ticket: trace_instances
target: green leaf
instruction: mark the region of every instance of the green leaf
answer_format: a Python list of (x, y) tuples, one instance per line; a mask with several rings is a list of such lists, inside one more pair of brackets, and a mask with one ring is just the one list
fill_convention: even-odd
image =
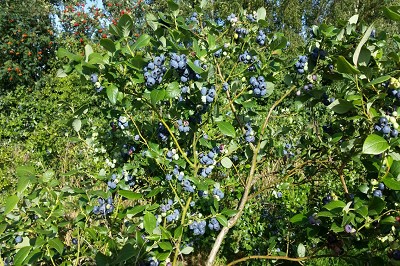
[(81, 61), (83, 57), (79, 55), (74, 54), (70, 52), (64, 48), (59, 48), (57, 52), (57, 57), (61, 58), (66, 57), (71, 60), (74, 61), (79, 62)]
[(109, 84), (111, 85), (107, 86), (106, 90), (108, 98), (111, 103), (111, 104), (115, 105), (117, 100), (118, 90), (118, 88), (113, 84)]
[(120, 195), (127, 198), (127, 199), (134, 200), (140, 199), (143, 196), (139, 193), (138, 193), (131, 191), (121, 190), (117, 193)]
[(195, 65), (191, 60), (187, 60), (187, 63), (189, 66), (195, 73), (200, 74), (204, 72), (204, 70), (200, 67)]
[(368, 28), (364, 34), (364, 35), (357, 47), (353, 55), (353, 62), (355, 66), (357, 66), (360, 53), (363, 46), (367, 41), (370, 37), (372, 31), (374, 27), (373, 22)]
[(330, 211), (337, 208), (344, 208), (346, 205), (347, 204), (342, 201), (338, 201), (339, 200), (335, 201), (332, 201), (323, 206), (326, 209)]
[(358, 189), (361, 190), (359, 191), (365, 194), (367, 194), (367, 193), (369, 189), (368, 184), (364, 183), (365, 184), (360, 185)]
[(390, 189), (395, 190), (400, 190), (400, 182), (394, 179), (389, 177), (385, 177), (383, 180), (383, 182), (385, 185), (386, 186)]
[(301, 213), (299, 214), (294, 215), (291, 219), (290, 217), (290, 222), (294, 224), (296, 224), (303, 223), (306, 219), (306, 217), (302, 214)]
[(85, 47), (85, 62), (88, 62), (89, 61), (89, 57), (93, 52), (93, 48), (88, 44), (86, 44)]
[(342, 114), (346, 113), (352, 109), (354, 108), (353, 104), (350, 102), (346, 100), (342, 99), (338, 99), (336, 100), (327, 107), (336, 113), (341, 114)]
[(152, 234), (154, 229), (156, 228), (156, 225), (157, 219), (152, 213), (148, 212), (146, 212), (143, 219), (143, 222), (145, 230), (148, 234)]
[(95, 257), (96, 265), (101, 266), (109, 265), (111, 262), (110, 258), (100, 252), (97, 252)]
[(170, 242), (161, 242), (157, 244), (159, 245), (159, 247), (164, 250), (172, 250), (173, 248)]
[(339, 227), (336, 223), (333, 223), (331, 226), (331, 230), (336, 233), (343, 232), (344, 230), (344, 228), (343, 227)]
[(228, 225), (228, 221), (226, 217), (222, 215), (218, 214), (216, 217), (216, 218), (222, 226), (227, 227)]
[(306, 253), (306, 249), (304, 245), (301, 243), (300, 243), (297, 248), (297, 251), (298, 257), (305, 257)]
[(400, 161), (396, 160), (394, 160), (390, 168), (390, 172), (396, 180), (399, 180), (400, 176)]
[(171, 99), (178, 97), (181, 93), (180, 86), (179, 88), (179, 83), (175, 81), (168, 84), (166, 91), (166, 96), (169, 98), (173, 98)]
[(336, 217), (337, 215), (328, 211), (320, 211), (322, 212), (318, 212), (317, 216), (320, 217)]
[(18, 193), (22, 193), (28, 186), (31, 182), (31, 181), (35, 176), (35, 169), (31, 166), (18, 166), (16, 170), (16, 174), (19, 178), (17, 186), (17, 191)]
[(156, 90), (152, 90), (150, 94), (152, 104), (154, 105), (158, 102), (164, 99), (166, 95), (166, 91), (162, 89), (159, 90), (155, 89)]
[(221, 163), (223, 167), (227, 168), (231, 168), (233, 164), (231, 160), (227, 157), (223, 157), (225, 158), (222, 158)]
[(56, 77), (61, 78), (68, 76), (66, 75), (68, 74), (64, 71), (66, 70), (60, 69), (58, 69), (56, 75)]
[(81, 127), (81, 120), (79, 119), (74, 119), (73, 123), (72, 121), (72, 126), (75, 131), (78, 132), (80, 131)]
[(358, 21), (359, 15), (357, 14), (355, 15), (353, 15), (349, 20), (349, 24), (356, 24)]
[(122, 33), (120, 28), (117, 26), (113, 24), (110, 24), (109, 27), (109, 32), (115, 36), (120, 37), (124, 36), (123, 35), (123, 33)]
[(230, 123), (222, 121), (218, 121), (220, 122), (217, 122), (217, 125), (222, 134), (229, 136), (234, 138), (236, 135), (235, 129), (234, 128)]
[(361, 207), (356, 210), (356, 212), (362, 216), (362, 217), (366, 217), (368, 214), (368, 209), (366, 205), (362, 205)]
[(19, 200), (19, 197), (17, 195), (13, 195), (8, 197), (5, 204), (5, 208), (4, 215), (6, 215), (8, 214), (16, 207)]
[(264, 7), (260, 7), (257, 11), (257, 21), (260, 20), (265, 20), (266, 16), (266, 9)]
[(138, 38), (134, 44), (131, 49), (134, 51), (135, 50), (142, 48), (146, 46), (150, 43), (151, 37), (145, 33)]
[(388, 7), (384, 7), (383, 10), (384, 15), (388, 18), (395, 21), (400, 21), (400, 6), (392, 6)]
[(388, 216), (384, 218), (379, 221), (380, 224), (387, 224), (392, 225), (396, 223), (396, 218), (392, 216)]
[(386, 140), (382, 137), (375, 134), (372, 134), (368, 136), (364, 142), (362, 152), (364, 154), (369, 154), (376, 155), (381, 153), (385, 151), (389, 148), (389, 145)]
[(17, 266), (24, 265), (24, 261), (28, 256), (30, 252), (32, 247), (28, 246), (22, 248), (15, 254), (14, 261), (14, 265)]
[(50, 169), (48, 169), (44, 174), (43, 172), (42, 178), (43, 182), (48, 182), (53, 178), (55, 174), (54, 170)]
[(117, 50), (116, 49), (115, 45), (113, 41), (109, 39), (101, 39), (100, 41), (100, 45), (106, 49), (108, 51), (112, 53), (113, 53)]
[(337, 60), (337, 68), (338, 72), (348, 74), (360, 74), (360, 71), (351, 65), (343, 56), (339, 56)]
[(192, 251), (193, 253), (194, 248), (189, 246), (187, 246), (181, 250), (180, 251), (181, 254), (185, 254), (186, 255), (191, 253)]
[(59, 254), (62, 254), (63, 253), (64, 245), (61, 241), (61, 240), (57, 238), (52, 238), (54, 239), (50, 239), (48, 243), (50, 248), (54, 248)]
[(118, 254), (117, 258), (114, 261), (113, 259), (113, 264), (116, 265), (120, 264), (123, 262), (124, 262), (137, 255), (137, 252), (132, 245), (133, 244), (127, 243), (121, 250)]
[(370, 216), (374, 216), (378, 215), (382, 212), (386, 205), (386, 202), (382, 199), (378, 197), (373, 197), (370, 201), (368, 207), (368, 213)]
[(210, 34), (209, 32), (208, 37), (208, 45), (210, 50), (214, 50), (216, 47), (215, 40), (215, 36), (214, 34)]
[(35, 168), (32, 166), (18, 166), (16, 169), (16, 173), (17, 177), (21, 178), (23, 177), (34, 178), (35, 176)]
[(183, 231), (183, 227), (181, 225), (175, 229), (174, 234), (174, 239), (178, 239), (181, 235), (182, 236)]
[(376, 84), (380, 84), (390, 79), (392, 77), (388, 75), (386, 75), (381, 77), (380, 77), (373, 80), (365, 85), (365, 87), (368, 87)]
[(118, 26), (121, 30), (122, 28), (123, 33), (122, 33), (124, 37), (130, 36), (129, 35), (129, 34), (133, 27), (134, 26), (133, 21), (130, 15), (126, 14), (123, 14), (118, 23)]

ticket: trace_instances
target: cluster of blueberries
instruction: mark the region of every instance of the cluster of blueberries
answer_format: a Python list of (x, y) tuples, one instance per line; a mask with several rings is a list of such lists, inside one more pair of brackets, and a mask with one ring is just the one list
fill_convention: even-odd
[[(194, 72), (188, 67), (187, 62), (187, 58), (185, 54), (177, 55), (179, 54), (173, 53), (171, 55), (170, 64), (171, 68), (175, 70), (179, 73), (181, 82), (185, 83), (192, 79), (200, 79), (201, 77), (200, 75)], [(199, 60), (195, 60), (193, 63), (198, 67), (202, 67)], [(205, 67), (207, 66), (203, 66), (203, 68)]]
[(213, 191), (214, 198), (215, 197), (218, 199), (216, 200), (220, 200), (224, 198), (224, 193), (218, 188), (214, 188)]
[(180, 118), (178, 121), (177, 119), (178, 129), (179, 131), (184, 133), (188, 133), (190, 129), (189, 125), (189, 121), (182, 121)]
[(251, 143), (255, 141), (255, 139), (254, 134), (255, 134), (252, 128), (251, 129), (251, 125), (250, 123), (246, 123), (245, 125), (246, 129), (245, 136), (245, 141)]
[(176, 153), (176, 151), (177, 150), (173, 149), (168, 151), (167, 152), (166, 156), (167, 160), (172, 161)]
[(162, 123), (159, 123), (158, 130), (157, 128), (158, 137), (164, 142), (166, 142), (168, 138), (169, 133), (168, 131)]
[(222, 27), (225, 25), (225, 21), (221, 18), (216, 18), (215, 23), (216, 21), (217, 26)]
[(161, 56), (156, 56), (153, 61), (150, 61), (144, 69), (143, 68), (144, 72), (145, 83), (146, 87), (151, 88), (156, 85), (161, 83), (162, 82), (162, 78), (165, 73), (167, 70), (166, 66), (164, 64), (165, 60), (165, 56), (163, 55), (159, 55)]
[(217, 152), (218, 153), (220, 151), (218, 147), (216, 147), (211, 151), (207, 153), (209, 154), (202, 154), (204, 153), (199, 154), (199, 160), (202, 165), (206, 166), (206, 167), (201, 169), (200, 171), (200, 175), (203, 177), (207, 177), (212, 172), (215, 161), (214, 159)]
[(220, 229), (220, 225), (217, 219), (215, 218), (211, 218), (210, 222), (209, 222), (208, 226), (210, 229), (211, 230), (219, 231)]
[(220, 58), (222, 55), (223, 51), (224, 50), (221, 49), (217, 50), (215, 53), (214, 51), (214, 55), (216, 58)]
[(121, 129), (125, 129), (129, 127), (128, 120), (125, 116), (120, 116), (118, 119), (118, 125)]
[(126, 162), (130, 156), (136, 151), (136, 148), (134, 146), (130, 146), (130, 148), (128, 145), (124, 144), (122, 149), (121, 152), (121, 156)]
[(184, 173), (179, 171), (179, 167), (180, 166), (176, 165), (175, 164), (174, 169), (172, 174), (168, 174), (166, 175), (166, 179), (167, 181), (171, 181), (173, 176), (174, 175), (177, 179), (178, 181), (182, 181), (184, 176)]
[(193, 12), (190, 18), (190, 21), (197, 23), (198, 23), (198, 16), (197, 12)]
[(189, 225), (189, 228), (192, 230), (194, 235), (203, 235), (205, 232), (206, 222), (204, 221), (198, 221), (200, 222), (195, 221)]
[(314, 47), (316, 48), (313, 48), (313, 50), (311, 54), (311, 58), (313, 61), (317, 61), (319, 59), (323, 60), (326, 59), (327, 54), (325, 50), (319, 49), (318, 47)]
[(308, 218), (308, 220), (311, 225), (314, 225), (319, 226), (321, 224), (321, 220), (317, 218), (317, 214), (315, 213), (311, 215)]
[(255, 76), (251, 77), (249, 81), (251, 86), (251, 90), (253, 91), (253, 95), (258, 98), (266, 95), (267, 91), (266, 82), (265, 84), (265, 79), (263, 76), (253, 77)]
[(330, 97), (325, 93), (323, 93), (322, 98), (322, 103), (326, 106), (328, 106), (335, 101), (335, 98), (334, 97)]
[(179, 210), (176, 209), (172, 212), (174, 213), (169, 214), (166, 218), (167, 222), (177, 221), (179, 220), (179, 216), (180, 214)]
[(247, 14), (246, 17), (249, 21), (253, 23), (257, 22), (257, 15), (255, 14)]
[(378, 188), (377, 189), (373, 191), (373, 196), (381, 198), (383, 196), (382, 194), (383, 190), (384, 192), (385, 186), (383, 183), (379, 183), (378, 186)]
[(98, 81), (98, 75), (94, 73), (92, 75), (91, 73), (90, 79), (91, 81), (95, 86), (97, 92), (101, 92), (103, 89), (103, 88), (99, 82)]
[(99, 198), (98, 201), (99, 206), (94, 206), (93, 211), (94, 214), (99, 215), (105, 216), (112, 213), (114, 209), (113, 200), (111, 196), (106, 199), (105, 201), (103, 198)]
[(256, 38), (256, 41), (260, 46), (264, 46), (265, 45), (266, 35), (264, 31), (263, 30), (259, 30), (258, 35)]
[(228, 21), (233, 24), (237, 22), (238, 20), (238, 19), (235, 14), (231, 13), (227, 18)]
[(162, 213), (166, 213), (171, 208), (173, 204), (173, 200), (172, 199), (168, 199), (167, 204), (161, 204), (160, 206), (160, 210)]
[(385, 117), (381, 117), (379, 120), (379, 121), (374, 127), (375, 130), (382, 133), (385, 136), (389, 136), (390, 134), (390, 137), (395, 138), (397, 137), (399, 133), (397, 129), (391, 128), (391, 126), (388, 122), (387, 118)]
[(213, 102), (216, 94), (216, 91), (214, 86), (210, 86), (212, 87), (209, 89), (203, 86), (200, 92), (202, 97), (201, 98), (202, 102), (205, 104), (207, 104)]
[(285, 158), (289, 158), (294, 156), (294, 153), (290, 151), (292, 147), (292, 145), (290, 144), (285, 144), (285, 148), (283, 150), (283, 154)]
[(187, 86), (182, 86), (181, 89), (181, 93), (183, 94), (187, 94), (189, 91), (189, 87)]
[(299, 58), (297, 62), (295, 64), (296, 69), (298, 73), (302, 74), (306, 71), (304, 69), (306, 64), (308, 60), (307, 56), (303, 55), (304, 56), (299, 56)]
[[(389, 95), (393, 96), (395, 99), (400, 100), (400, 89), (396, 90), (397, 89), (392, 89), (389, 91)], [(385, 86), (387, 87), (389, 83), (386, 83)]]
[(250, 32), (246, 29), (244, 28), (236, 28), (235, 31), (238, 35), (239, 38), (243, 38), (247, 36), (246, 35)]
[(256, 63), (258, 63), (258, 59), (257, 56), (253, 56), (246, 50), (243, 54), (239, 55), (238, 61), (243, 63), (246, 64), (251, 64), (253, 65), (248, 68), (250, 69), (247, 70), (251, 71), (255, 70), (255, 66), (252, 64)]
[(189, 180), (185, 179), (184, 179), (182, 183), (183, 187), (184, 190), (188, 192), (192, 193), (194, 192), (194, 188), (191, 184)]

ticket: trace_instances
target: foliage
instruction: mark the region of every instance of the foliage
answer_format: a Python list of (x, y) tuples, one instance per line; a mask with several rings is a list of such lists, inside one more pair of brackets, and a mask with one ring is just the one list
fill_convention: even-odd
[(38, 0), (25, 2), (8, 0), (0, 2), (0, 33), (2, 37), (2, 41), (0, 44), (0, 50), (2, 54), (0, 61), (0, 91), (2, 92), (11, 90), (19, 84), (29, 85), (31, 86), (49, 69), (48, 64), (49, 59), (52, 58), (54, 50), (58, 48), (55, 45), (52, 24), (49, 16), (50, 10), (50, 6), (44, 1)]
[[(399, 157), (397, 107), (400, 91), (400, 37), (374, 30), (374, 25), (365, 25), (355, 16), (337, 27), (324, 24), (312, 27), (313, 37), (299, 56), (288, 53), (288, 40), (283, 33), (269, 31), (265, 8), (259, 8), (251, 20), (243, 13), (231, 14), (222, 24), (203, 13), (204, 1), (188, 17), (174, 1), (169, 1), (166, 13), (146, 14), (146, 22), (152, 33), (136, 36), (133, 18), (125, 13), (110, 30), (112, 36), (100, 40), (103, 52), (86, 45), (83, 56), (60, 48), (57, 55), (68, 63), (57, 73), (62, 76), (80, 74), (100, 98), (93, 96), (95, 109), (76, 105), (71, 123), (75, 137), (66, 140), (85, 146), (76, 167), (68, 172), (24, 166), (16, 167), (16, 194), (8, 196), (2, 209), (0, 231), (3, 235), (2, 256), (18, 265), (40, 262), (50, 264), (95, 264), (177, 265), (181, 262), (195, 261), (213, 265), (218, 254), (221, 264), (233, 265), (242, 262), (253, 265), (283, 260), (323, 264), (327, 261), (355, 265), (371, 262), (378, 264), (398, 263), (400, 252), (398, 241), (399, 211), (397, 204), (399, 195), (398, 164)], [(384, 14), (388, 19), (399, 20), (399, 7), (387, 7)], [(97, 113), (99, 126), (91, 126)], [(83, 104), (80, 98), (71, 102)]]

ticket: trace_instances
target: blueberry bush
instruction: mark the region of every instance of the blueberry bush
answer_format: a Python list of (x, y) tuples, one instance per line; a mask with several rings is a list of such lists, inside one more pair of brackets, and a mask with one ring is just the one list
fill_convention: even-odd
[[(110, 25), (110, 37), (99, 41), (104, 50), (96, 53), (90, 45), (85, 45), (85, 55), (75, 54), (61, 47), (56, 55), (67, 63), (58, 73), (62, 76), (79, 74), (99, 100), (97, 107), (102, 109), (103, 128), (92, 126), (94, 113), (76, 111), (71, 124), (75, 141), (85, 146), (83, 160), (102, 165), (92, 171), (83, 167), (61, 174), (54, 170), (41, 171), (31, 166), (16, 167), (17, 182), (14, 195), (8, 196), (1, 211), (0, 231), (2, 235), (1, 255), (5, 264), (100, 265), (269, 265), (283, 261), (304, 262), (310, 265), (345, 264), (353, 265), (398, 263), (400, 252), (398, 238), (400, 217), (398, 203), (400, 184), (399, 175), (398, 104), (400, 92), (400, 37), (379, 31), (374, 24), (365, 25), (354, 16), (340, 26), (321, 25), (312, 27), (312, 38), (299, 56), (287, 52), (290, 45), (283, 33), (267, 31), (266, 9), (260, 8), (253, 13), (230, 14), (223, 22), (207, 18), (202, 12), (206, 0), (190, 14), (182, 13), (178, 4), (168, 0), (168, 12), (145, 15), (149, 31), (135, 37), (133, 17), (124, 13), (117, 23)], [(383, 15), (395, 23), (400, 20), (399, 7), (383, 8)]]

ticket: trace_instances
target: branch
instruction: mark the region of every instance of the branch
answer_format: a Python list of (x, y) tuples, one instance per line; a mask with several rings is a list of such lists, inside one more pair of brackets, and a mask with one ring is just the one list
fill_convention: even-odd
[[(224, 238), (228, 232), (230, 228), (232, 228), (237, 222), (241, 216), (243, 212), (245, 206), (248, 200), (248, 198), (252, 185), (257, 163), (257, 156), (259, 152), (261, 145), (261, 138), (260, 138), (254, 150), (250, 172), (247, 180), (244, 192), (239, 205), (237, 209), (238, 210), (237, 214), (228, 221), (228, 225), (222, 228), (215, 241), (206, 263), (206, 266), (213, 266), (217, 254)], [(292, 86), (284, 95), (273, 104), (268, 113), (263, 124), (260, 135), (263, 136), (267, 125), (273, 111), (289, 94), (293, 92), (296, 87)]]

